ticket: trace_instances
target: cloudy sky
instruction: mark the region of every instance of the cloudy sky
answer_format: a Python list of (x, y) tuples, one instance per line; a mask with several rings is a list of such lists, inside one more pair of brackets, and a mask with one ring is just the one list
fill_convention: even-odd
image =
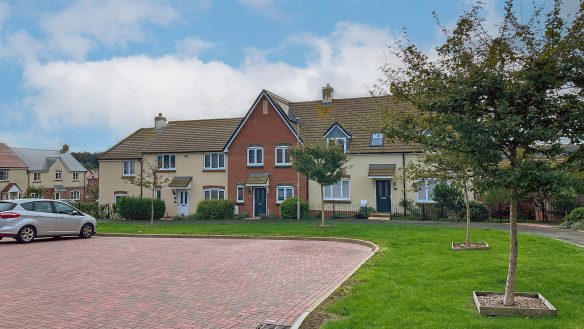
[[(329, 81), (334, 87), (336, 97), (364, 96), (380, 76), (379, 67), (392, 58), (386, 51), (387, 45), (399, 38), (405, 26), (411, 39), (425, 49), (430, 49), (441, 39), (431, 13), (435, 10), (444, 24), (452, 24), (462, 11), (469, 8), (469, 0), (436, 1), (432, 0), (308, 0), (304, 1), (282, 0), (196, 0), (162, 1), (154, 0), (0, 1), (0, 141), (13, 146), (56, 149), (64, 143), (70, 144), (73, 151), (103, 151), (139, 127), (151, 126), (155, 115), (161, 112), (171, 120), (243, 116), (261, 89), (268, 89), (292, 100), (319, 99), (321, 87)], [(485, 14), (494, 23), (500, 16), (502, 1), (487, 2)], [(531, 0), (518, 0), (519, 7), (531, 7)]]

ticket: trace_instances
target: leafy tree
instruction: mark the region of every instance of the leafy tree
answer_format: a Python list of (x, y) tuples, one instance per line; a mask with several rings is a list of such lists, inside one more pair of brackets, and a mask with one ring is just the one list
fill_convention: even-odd
[(324, 206), (324, 187), (337, 183), (346, 175), (346, 165), (348, 161), (348, 157), (341, 146), (335, 145), (330, 146), (320, 145), (301, 145), (291, 149), (292, 166), (299, 172), (320, 185), (321, 195), (321, 227), (325, 227)]
[(151, 164), (145, 161), (146, 168), (138, 173), (133, 177), (125, 182), (139, 187), (148, 189), (152, 191), (151, 206), (150, 225), (153, 225), (154, 219), (154, 208), (155, 192), (157, 189), (161, 189), (166, 186), (170, 183), (170, 178), (162, 176), (158, 167), (156, 164)]
[(80, 152), (72, 152), (71, 155), (78, 161), (87, 169), (94, 169), (98, 168), (98, 162), (97, 157), (102, 153)]
[(387, 65), (382, 69), (386, 77), (384, 85), (395, 99), (412, 105), (412, 111), (402, 111), (401, 116), (387, 112), (387, 124), (385, 131), (389, 137), (409, 142), (421, 143), (424, 149), (439, 152), (460, 152), (476, 173), (481, 173), (480, 187), (503, 188), (510, 191), (510, 251), (504, 301), (508, 307), (514, 304), (518, 250), (517, 231), (517, 217), (518, 201), (547, 185), (569, 183), (569, 174), (555, 163), (562, 157), (562, 143), (579, 144), (584, 138), (583, 78), (584, 66), (584, 4), (580, 5), (579, 11), (567, 19), (560, 14), (560, 1), (555, 1), (547, 14), (543, 8), (535, 8), (525, 24), (516, 13), (511, 0), (505, 2), (504, 15), (496, 33), (490, 33), (481, 15), (482, 4), (476, 4), (459, 18), (452, 30), (444, 28), (445, 42), (436, 48), (435, 56), (430, 57), (409, 41), (395, 44), (392, 49), (403, 65)]

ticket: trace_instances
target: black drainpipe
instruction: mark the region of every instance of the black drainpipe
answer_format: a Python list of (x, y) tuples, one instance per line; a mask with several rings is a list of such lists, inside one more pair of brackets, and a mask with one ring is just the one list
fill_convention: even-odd
[[(404, 216), (408, 215), (407, 214), (406, 194), (406, 184), (405, 177), (405, 173), (404, 171), (403, 184), (403, 200)], [(406, 171), (405, 170), (405, 165), (406, 167), (405, 160), (405, 154), (406, 153), (402, 152), (402, 170)]]

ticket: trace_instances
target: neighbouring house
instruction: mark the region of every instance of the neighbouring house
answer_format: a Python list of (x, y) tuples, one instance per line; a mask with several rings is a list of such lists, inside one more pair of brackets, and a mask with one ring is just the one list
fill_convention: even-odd
[(27, 173), (27, 166), (5, 143), (0, 143), (0, 199), (3, 200), (22, 198), (28, 186)]
[(198, 202), (205, 199), (226, 199), (228, 195), (227, 187), (227, 158), (223, 151), (224, 145), (241, 120), (241, 118), (175, 121), (168, 121), (160, 114), (154, 119), (154, 128), (141, 128), (105, 152), (98, 158), (100, 171), (99, 190), (99, 203), (115, 203), (118, 198), (124, 196), (135, 196), (152, 197), (152, 191), (131, 184), (127, 181), (148, 168), (148, 164), (156, 166), (164, 178), (168, 178), (169, 184), (154, 191), (155, 197), (164, 200), (166, 205), (166, 216), (186, 216), (195, 212)]
[(320, 186), (295, 172), (291, 165), (289, 149), (297, 144), (340, 144), (350, 157), (347, 174), (341, 181), (324, 189), (325, 204), (329, 210), (353, 212), (363, 206), (373, 207), (380, 213), (403, 212), (403, 200), (420, 203), (431, 203), (435, 179), (422, 180), (422, 188), (416, 192), (412, 191), (412, 182), (400, 179), (401, 170), (411, 161), (416, 161), (421, 154), (416, 146), (392, 142), (384, 138), (381, 129), (382, 117), (381, 108), (396, 111), (408, 110), (407, 106), (395, 102), (389, 97), (334, 98), (334, 89), (328, 84), (322, 90), (322, 100), (294, 102), (265, 90), (261, 91), (243, 118), (178, 121), (168, 121), (160, 114), (155, 119), (154, 128), (141, 128), (105, 152), (100, 157), (99, 201), (103, 203), (115, 203), (117, 198), (128, 195), (150, 197), (152, 192), (127, 183), (128, 178), (145, 169), (145, 163), (156, 164), (160, 171), (171, 180), (170, 185), (156, 191), (155, 196), (164, 200), (167, 206), (167, 216), (194, 214), (198, 201), (205, 199), (230, 199), (236, 204), (236, 212), (249, 216), (280, 215), (279, 206), (287, 197), (298, 196), (309, 201), (314, 210), (321, 208)]
[(95, 200), (98, 198), (99, 180), (99, 170), (97, 169), (91, 169), (86, 172), (85, 178), (86, 184), (86, 200)]
[(11, 153), (18, 157), (25, 166), (24, 178), (17, 178), (21, 181), (11, 181), (16, 184), (22, 184), (27, 190), (19, 192), (22, 197), (39, 197), (55, 199), (84, 200), (85, 196), (85, 176), (86, 170), (69, 152), (69, 147), (66, 143), (60, 150), (47, 150), (23, 148), (10, 148)]

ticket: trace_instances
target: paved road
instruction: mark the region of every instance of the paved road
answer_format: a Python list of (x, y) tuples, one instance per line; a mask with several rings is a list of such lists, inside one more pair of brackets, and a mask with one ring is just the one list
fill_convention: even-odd
[(95, 237), (88, 240), (75, 239), (45, 240), (23, 245), (15, 244), (11, 238), (0, 241), (0, 291), (4, 297), (0, 303), (0, 322), (2, 327), (11, 328), (255, 328), (262, 322), (291, 325), (297, 317), (328, 291), (337, 285), (371, 254), (372, 250), (364, 246), (339, 242), (315, 241), (220, 239), (125, 238), (119, 237)]
[[(562, 229), (555, 225), (531, 223), (519, 223), (518, 233), (526, 233), (544, 236), (575, 244), (581, 247), (584, 247), (584, 232)], [(435, 226), (458, 227), (465, 227), (467, 223), (461, 222), (444, 222), (422, 221), (412, 221), (393, 220), (384, 223), (397, 224), (414, 225)], [(509, 223), (472, 223), (472, 228), (486, 228), (509, 231)]]

